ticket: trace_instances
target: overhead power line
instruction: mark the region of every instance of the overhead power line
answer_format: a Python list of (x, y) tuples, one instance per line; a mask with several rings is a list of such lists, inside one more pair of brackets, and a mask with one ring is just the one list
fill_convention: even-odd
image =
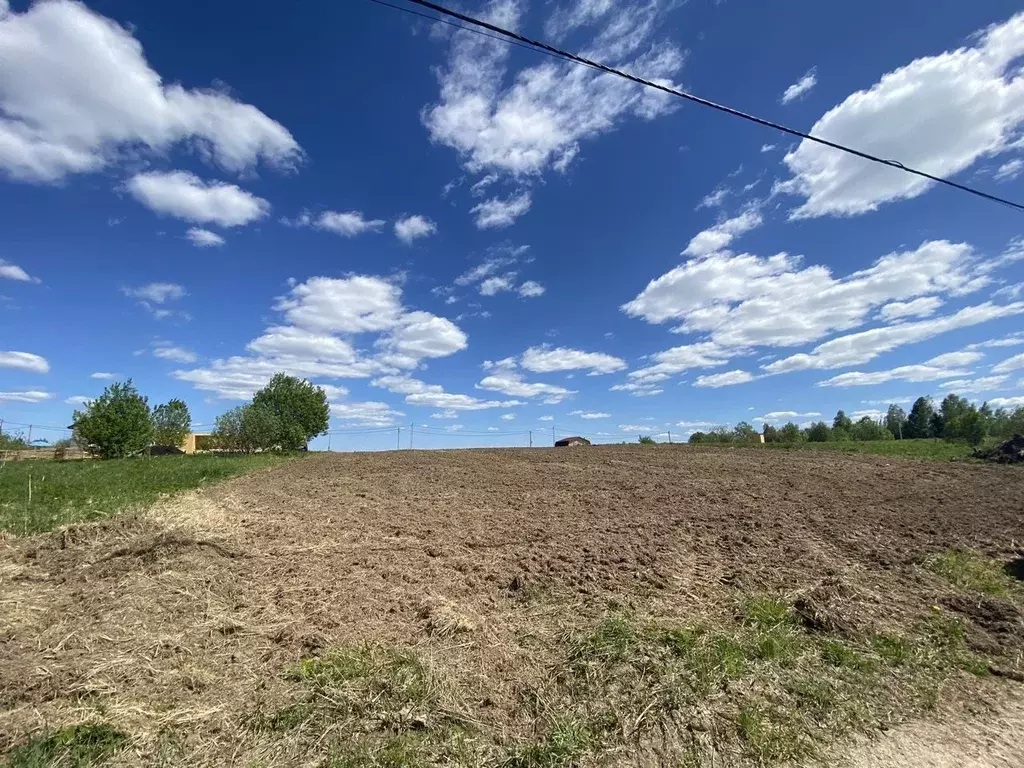
[[(371, 2), (506, 42), (589, 67), (721, 112), (809, 141), (914, 175), (976, 196), (1024, 212), (1023, 204), (905, 165), (899, 161), (882, 158), (860, 150), (800, 131), (782, 124), (673, 88), (657, 83), (528, 37), (488, 22), (425, 0), (409, 0), (405, 1), (431, 10), (448, 18), (437, 17), (380, 0), (371, 0)], [(455, 19), (471, 26), (454, 23), (448, 19)]]

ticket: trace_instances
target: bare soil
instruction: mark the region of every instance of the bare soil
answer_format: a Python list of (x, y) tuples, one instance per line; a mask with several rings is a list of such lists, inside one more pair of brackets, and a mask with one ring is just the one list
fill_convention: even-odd
[[(727, 621), (731, 597), (739, 592), (787, 594), (807, 621), (838, 632), (896, 631), (941, 606), (964, 617), (970, 644), (993, 657), (1011, 675), (1021, 669), (1024, 623), (1013, 602), (969, 600), (921, 565), (931, 556), (953, 548), (972, 549), (1007, 564), (1020, 556), (1024, 530), (1024, 473), (1017, 468), (794, 452), (613, 446), (584, 448), (320, 454), (165, 501), (152, 510), (33, 537), (0, 539), (0, 755), (38, 729), (103, 717), (137, 739), (124, 764), (248, 765), (262, 753), (239, 725), (254, 706), (288, 695), (283, 668), (331, 647), (367, 642), (413, 648), (459, 680), (476, 720), (514, 739), (524, 726), (513, 705), (523, 683), (549, 674), (523, 635), (547, 637), (592, 622), (612, 606), (676, 623)], [(967, 699), (1004, 696), (1003, 681), (956, 682), (951, 693)]]

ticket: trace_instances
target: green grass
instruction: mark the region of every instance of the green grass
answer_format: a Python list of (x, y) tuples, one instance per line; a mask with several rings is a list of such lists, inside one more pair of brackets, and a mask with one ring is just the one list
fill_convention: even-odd
[(965, 443), (950, 442), (938, 439), (906, 439), (904, 440), (860, 441), (845, 441), (820, 443), (814, 442), (804, 442), (792, 444), (770, 443), (763, 446), (773, 450), (792, 450), (852, 453), (934, 460), (958, 460), (972, 458), (972, 448)]
[(49, 461), (39, 460), (8, 462), (0, 469), (0, 528), (22, 536), (39, 533), (67, 524), (94, 520), (151, 504), (163, 495), (193, 489), (282, 461), (286, 457), (268, 454), (238, 455), (205, 454), (192, 456), (166, 456), (111, 460)]
[(1005, 597), (1013, 588), (1013, 580), (998, 563), (976, 552), (952, 549), (931, 558), (926, 563), (926, 567), (938, 574), (943, 576), (959, 588), (996, 597)]
[(108, 725), (91, 723), (67, 727), (43, 733), (11, 751), (3, 764), (4, 768), (52, 768), (58, 766), (65, 768), (84, 768), (101, 765), (110, 757), (126, 745), (128, 740), (126, 736)]

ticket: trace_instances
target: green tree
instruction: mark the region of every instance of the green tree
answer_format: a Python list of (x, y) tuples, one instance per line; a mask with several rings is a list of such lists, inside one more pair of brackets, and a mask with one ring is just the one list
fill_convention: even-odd
[(917, 439), (933, 437), (933, 422), (932, 418), (935, 412), (930, 397), (919, 397), (913, 404), (905, 426), (904, 437)]
[(842, 430), (849, 433), (852, 428), (854, 422), (847, 416), (843, 410), (839, 410), (834, 418), (832, 428), (834, 430)]
[(892, 435), (884, 425), (875, 421), (869, 416), (865, 416), (852, 425), (851, 436), (853, 440), (864, 441), (893, 440)]
[(763, 426), (762, 434), (764, 438), (765, 444), (779, 442), (779, 430), (769, 423), (765, 422)]
[(139, 393), (129, 378), (125, 383), (114, 383), (107, 387), (101, 396), (87, 404), (84, 411), (75, 410), (73, 418), (73, 433), (77, 444), (85, 450), (106, 459), (126, 457), (140, 453), (152, 444), (153, 424), (147, 399)]
[(247, 406), (238, 406), (216, 417), (215, 422), (215, 427), (212, 433), (213, 443), (217, 449), (228, 451), (243, 451), (243, 422)]
[(326, 394), (323, 389), (315, 386), (308, 381), (277, 372), (267, 385), (255, 394), (252, 405), (268, 409), (278, 419), (279, 431), (275, 443), (283, 450), (297, 450), (305, 447), (311, 439), (326, 432), (329, 424), (329, 407)]
[(753, 442), (758, 442), (758, 432), (747, 422), (743, 421), (738, 423), (734, 429), (735, 441), (748, 443)]
[(251, 404), (243, 409), (241, 424), (241, 441), (242, 449), (248, 452), (257, 451), (280, 450), (283, 432), (281, 418), (271, 409), (265, 405)]
[(688, 440), (689, 444), (699, 444), (706, 441), (707, 436), (704, 432), (698, 431), (691, 434)]
[(959, 438), (965, 441), (972, 446), (978, 446), (985, 440), (988, 430), (988, 419), (976, 408), (972, 406), (968, 411), (958, 418), (958, 424)]
[(799, 427), (794, 422), (788, 422), (778, 430), (778, 436), (779, 442), (792, 444), (799, 442), (803, 439), (803, 435)]
[(939, 419), (933, 418), (933, 422), (937, 427), (941, 425), (941, 430), (935, 430), (937, 437), (941, 436), (951, 440), (964, 439), (963, 430), (963, 420), (965, 416), (976, 408), (965, 399), (951, 392), (942, 400), (939, 410)]
[(180, 447), (191, 430), (191, 418), (187, 404), (179, 399), (172, 399), (168, 403), (157, 406), (152, 412), (153, 432), (153, 444), (159, 446)]
[(887, 411), (885, 419), (885, 426), (895, 439), (901, 439), (905, 436), (905, 432), (907, 419), (905, 412), (901, 407), (895, 404), (890, 404)]
[(653, 445), (657, 442), (650, 436), (639, 436), (639, 444), (648, 445)]
[(807, 429), (806, 435), (809, 442), (828, 442), (831, 438), (831, 431), (827, 424), (823, 422), (816, 422)]

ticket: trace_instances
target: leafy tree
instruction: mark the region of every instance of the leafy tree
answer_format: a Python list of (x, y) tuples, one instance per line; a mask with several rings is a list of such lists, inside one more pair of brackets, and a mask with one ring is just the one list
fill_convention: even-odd
[(30, 447), (26, 441), (23, 434), (19, 432), (15, 433), (9, 432), (0, 432), (0, 450), (20, 450)]
[(852, 420), (847, 416), (843, 410), (839, 410), (834, 418), (832, 428), (834, 430), (841, 430), (847, 433), (851, 431), (853, 424)]
[(935, 412), (930, 397), (919, 397), (913, 404), (905, 426), (904, 437), (911, 438), (926, 438), (934, 436), (933, 431), (934, 424), (932, 418)]
[(851, 434), (852, 439), (860, 441), (865, 441), (892, 440), (893, 436), (884, 425), (875, 421), (869, 416), (865, 416), (852, 425)]
[(657, 442), (650, 436), (639, 436), (639, 444), (648, 445), (653, 445)]
[(213, 442), (216, 448), (227, 451), (243, 451), (243, 422), (247, 406), (238, 406), (216, 417), (215, 422), (215, 427), (212, 433)]
[(902, 439), (905, 435), (907, 419), (905, 412), (901, 407), (895, 404), (890, 404), (885, 419), (885, 426), (895, 439)]
[(172, 399), (168, 403), (157, 406), (153, 411), (152, 417), (153, 427), (153, 441), (155, 445), (178, 447), (182, 445), (191, 430), (191, 418), (187, 404), (179, 399)]
[(275, 442), (282, 450), (293, 450), (304, 448), (311, 439), (326, 432), (329, 424), (329, 407), (325, 391), (307, 381), (280, 372), (273, 376), (268, 385), (255, 394), (252, 405), (267, 409), (277, 417), (279, 426)]
[(127, 457), (141, 452), (152, 444), (153, 424), (147, 399), (139, 394), (129, 378), (125, 383), (115, 383), (106, 388), (101, 396), (87, 404), (84, 411), (75, 410), (73, 418), (73, 431), (76, 442), (80, 447), (105, 459)]
[(763, 426), (762, 434), (764, 438), (765, 443), (772, 443), (779, 442), (779, 429), (766, 422)]
[(738, 423), (734, 429), (734, 433), (736, 441), (741, 442), (758, 442), (758, 432), (747, 422), (743, 421)]
[(250, 452), (260, 450), (278, 450), (281, 446), (281, 441), (283, 433), (281, 419), (276, 412), (264, 405), (250, 404), (243, 410), (241, 428), (241, 441), (243, 450)]
[(795, 443), (800, 442), (803, 438), (803, 434), (798, 426), (792, 422), (788, 422), (778, 430), (778, 441), (784, 443)]
[(823, 422), (816, 422), (807, 429), (806, 435), (809, 442), (828, 442), (831, 438), (831, 431), (827, 424)]
[(972, 407), (957, 420), (958, 439), (964, 440), (972, 446), (978, 446), (986, 439), (988, 428), (988, 418), (976, 408)]
[(735, 436), (735, 432), (724, 425), (720, 425), (713, 428), (707, 435), (707, 442), (718, 443), (729, 443), (733, 442)]
[(698, 431), (691, 434), (688, 440), (689, 444), (699, 444), (707, 441), (707, 436), (704, 432)]

